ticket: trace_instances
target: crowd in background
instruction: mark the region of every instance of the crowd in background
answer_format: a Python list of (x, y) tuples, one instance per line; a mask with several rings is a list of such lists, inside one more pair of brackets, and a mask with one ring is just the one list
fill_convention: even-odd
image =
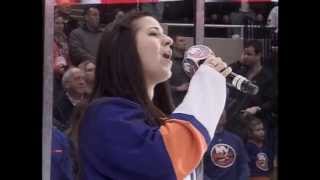
[[(255, 40), (245, 41), (241, 57), (231, 65), (233, 71), (246, 77), (260, 86), (260, 92), (256, 95), (247, 95), (239, 92), (231, 87), (228, 88), (228, 95), (224, 113), (221, 117), (216, 133), (203, 160), (205, 180), (228, 179), (270, 179), (276, 162), (277, 152), (277, 123), (278, 119), (277, 112), (277, 71), (276, 67), (277, 55), (266, 57), (262, 54), (263, 48), (261, 42)], [(54, 26), (53, 64), (54, 74), (53, 121), (54, 129), (53, 133), (52, 180), (73, 179), (78, 176), (80, 166), (76, 160), (77, 141), (74, 137), (74, 127), (80, 125), (76, 122), (81, 116), (80, 112), (81, 104), (87, 100), (94, 87), (96, 60), (96, 55), (103, 32), (112, 29), (114, 23), (125, 14), (127, 10), (115, 9), (112, 13), (112, 19), (101, 23), (101, 17), (104, 17), (104, 11), (94, 6), (82, 8), (82, 22), (72, 16), (70, 9), (56, 7), (55, 11)], [(186, 47), (186, 39), (183, 34), (175, 33), (171, 35), (174, 42), (173, 47), (173, 57), (172, 76), (170, 80), (170, 87), (175, 106), (181, 103), (188, 89), (190, 78), (183, 72), (182, 61)], [(264, 26), (271, 25), (278, 28), (273, 13), (255, 12), (249, 9), (240, 9), (236, 12), (210, 13), (205, 18), (206, 24), (243, 24), (245, 20), (249, 20), (252, 24)], [(235, 32), (228, 28), (218, 30), (213, 28), (206, 32), (206, 37), (232, 37)]]

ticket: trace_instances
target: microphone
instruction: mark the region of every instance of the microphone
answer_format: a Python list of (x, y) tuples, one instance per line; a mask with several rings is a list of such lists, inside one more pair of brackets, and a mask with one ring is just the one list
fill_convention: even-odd
[[(185, 72), (190, 78), (192, 77), (202, 63), (206, 60), (209, 55), (213, 53), (211, 49), (208, 47), (204, 45), (194, 45), (189, 48), (185, 53), (182, 64)], [(233, 72), (231, 72), (228, 76), (227, 74), (226, 81), (227, 85), (237, 89), (238, 90), (246, 94), (256, 95), (259, 91), (259, 87), (246, 78)]]

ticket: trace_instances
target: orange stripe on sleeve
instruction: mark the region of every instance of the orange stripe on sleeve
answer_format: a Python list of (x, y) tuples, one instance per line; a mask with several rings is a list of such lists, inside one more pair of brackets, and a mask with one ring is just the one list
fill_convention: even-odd
[(203, 156), (207, 149), (207, 144), (202, 134), (189, 122), (175, 119), (167, 120), (164, 125), (160, 127), (160, 132), (172, 163), (177, 179), (178, 180), (182, 180), (194, 170), (199, 164)]

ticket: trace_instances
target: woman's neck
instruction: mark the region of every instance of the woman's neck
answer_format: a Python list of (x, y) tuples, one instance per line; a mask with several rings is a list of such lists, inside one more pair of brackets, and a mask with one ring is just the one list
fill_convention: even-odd
[(154, 95), (154, 91), (155, 85), (151, 84), (147, 85), (147, 92), (150, 99), (151, 101), (153, 99)]

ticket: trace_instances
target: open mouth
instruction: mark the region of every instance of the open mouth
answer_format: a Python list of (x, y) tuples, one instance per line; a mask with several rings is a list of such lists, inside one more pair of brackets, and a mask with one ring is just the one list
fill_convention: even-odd
[(171, 54), (169, 53), (164, 53), (162, 56), (166, 59), (170, 59), (171, 58)]

